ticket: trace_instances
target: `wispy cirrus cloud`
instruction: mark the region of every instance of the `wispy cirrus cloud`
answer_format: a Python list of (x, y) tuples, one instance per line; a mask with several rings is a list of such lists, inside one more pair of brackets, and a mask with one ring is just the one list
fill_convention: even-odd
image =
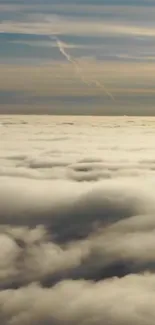
[(35, 15), (30, 17), (32, 18), (30, 20), (23, 22), (5, 21), (1, 22), (0, 27), (0, 32), (7, 33), (23, 33), (27, 34), (48, 35), (63, 35), (67, 34), (82, 35), (102, 36), (107, 35), (113, 35), (118, 36), (116, 35), (141, 36), (155, 36), (155, 30), (152, 26), (152, 28), (141, 26), (131, 26), (127, 24), (114, 23), (109, 21), (105, 23), (101, 20), (94, 21), (87, 19), (83, 20), (77, 20), (68, 19), (64, 17), (46, 16)]
[[(154, 34), (155, 35), (154, 21), (155, 9), (153, 1), (129, 1), (99, 1), (95, 2), (91, 1), (58, 1), (49, 0), (44, 2), (44, 5), (37, 1), (28, 1), (22, 4), (18, 1), (1, 2), (0, 25), (0, 57), (1, 69), (3, 64), (13, 64), (20, 65), (25, 76), (24, 66), (27, 65), (29, 73), (29, 83), (25, 77), (25, 95), (20, 96), (23, 86), (21, 72), (19, 77), (17, 68), (18, 81), (14, 80), (14, 86), (9, 83), (6, 90), (1, 82), (1, 94), (4, 90), (1, 102), (6, 106), (5, 100), (7, 91), (15, 90), (12, 105), (20, 105), (22, 100), (25, 107), (30, 111), (32, 107), (45, 104), (49, 111), (52, 102), (54, 106), (58, 105), (57, 94), (66, 98), (64, 102), (65, 108), (74, 105), (76, 112), (80, 104), (85, 105), (86, 100), (89, 107), (93, 95), (92, 106), (101, 106), (104, 97), (105, 106), (110, 105), (99, 87), (86, 87), (76, 73), (71, 62), (66, 65), (67, 69), (63, 70), (67, 60), (59, 50), (56, 43), (51, 40), (51, 36), (57, 37), (70, 57), (79, 64), (79, 70), (84, 69), (83, 80), (96, 80), (96, 85), (103, 84), (111, 92), (117, 93), (118, 107), (126, 107), (134, 105), (134, 107), (148, 105), (152, 113), (154, 94), (153, 86), (154, 78), (152, 73), (155, 56)], [(37, 72), (37, 81), (34, 72), (39, 64), (42, 74), (43, 84)], [(53, 67), (53, 63), (60, 65), (57, 73)], [(45, 66), (51, 64), (50, 75)], [(124, 63), (128, 65), (127, 70)], [(138, 67), (135, 70), (135, 63)], [(72, 97), (69, 99), (69, 92)], [(108, 64), (108, 73), (106, 66)], [(117, 66), (116, 70), (113, 65)]]

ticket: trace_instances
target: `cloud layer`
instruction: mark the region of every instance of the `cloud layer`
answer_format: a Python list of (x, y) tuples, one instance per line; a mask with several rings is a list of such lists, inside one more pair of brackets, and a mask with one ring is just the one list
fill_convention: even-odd
[(65, 324), (98, 325), (102, 324), (119, 325), (153, 325), (155, 315), (154, 308), (155, 260), (154, 250), (155, 242), (155, 201), (154, 186), (155, 182), (154, 131), (154, 119), (144, 118), (139, 119), (126, 117), (116, 118), (46, 117), (0, 117), (0, 126), (1, 148), (0, 157), (0, 316), (0, 320), (4, 325)]

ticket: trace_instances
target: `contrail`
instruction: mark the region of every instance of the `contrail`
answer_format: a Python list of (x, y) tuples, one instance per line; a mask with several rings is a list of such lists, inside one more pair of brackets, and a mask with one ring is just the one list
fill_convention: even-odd
[(93, 84), (95, 84), (98, 88), (103, 89), (106, 94), (114, 101), (115, 101), (115, 98), (111, 92), (102, 84), (98, 81), (96, 80), (91, 80)]
[(68, 61), (72, 63), (72, 61), (71, 57), (65, 50), (63, 45), (63, 41), (62, 43), (58, 38), (55, 37), (56, 42), (58, 47), (60, 51)]
[(74, 66), (76, 72), (82, 81), (89, 86), (91, 85), (85, 78), (82, 73), (82, 70), (80, 66), (75, 59), (72, 58), (65, 50), (63, 42), (62, 42), (55, 36), (51, 37), (50, 37), (53, 41), (53, 38), (56, 42), (60, 52), (67, 60), (69, 62)]
[(58, 38), (59, 37), (54, 36), (50, 36), (50, 39), (55, 40), (60, 52), (67, 60), (67, 61), (71, 63), (75, 68), (76, 73), (80, 76), (80, 78), (83, 82), (89, 86), (91, 86), (93, 84), (98, 88), (102, 89), (114, 102), (115, 100), (115, 99), (113, 95), (105, 86), (106, 85), (101, 84), (98, 80), (94, 79), (92, 79), (88, 81), (83, 75), (83, 71), (79, 63), (75, 59), (71, 57), (71, 55), (67, 53), (64, 47), (63, 41), (62, 43)]

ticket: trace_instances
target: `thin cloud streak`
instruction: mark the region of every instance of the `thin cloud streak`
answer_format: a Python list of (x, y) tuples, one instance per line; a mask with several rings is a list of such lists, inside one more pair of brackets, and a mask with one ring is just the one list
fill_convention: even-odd
[(101, 21), (95, 21), (89, 20), (81, 21), (76, 19), (75, 21), (64, 19), (64, 18), (56, 20), (47, 18), (48, 19), (44, 18), (44, 19), (37, 22), (25, 21), (26, 22), (3, 21), (0, 26), (0, 33), (17, 33), (21, 34), (21, 33), (41, 35), (63, 35), (67, 34), (82, 35), (94, 36), (115, 35), (115, 36), (119, 35), (143, 36), (153, 37), (155, 34), (155, 29), (151, 27), (149, 28), (142, 26), (132, 26), (124, 24), (120, 25), (116, 23), (115, 25), (113, 22), (104, 23)]
[(55, 37), (51, 39), (56, 39), (56, 42), (59, 49), (62, 54), (67, 60), (69, 62), (75, 66), (76, 73), (77, 73), (82, 81), (89, 86), (91, 86), (93, 84), (97, 85), (95, 86), (101, 89), (114, 101), (115, 101), (115, 99), (112, 93), (103, 85), (97, 80), (91, 79), (89, 77), (89, 82), (86, 78), (84, 74), (84, 70), (82, 68), (80, 64), (76, 59), (71, 57), (72, 56), (68, 54), (65, 49), (62, 42), (56, 37)]

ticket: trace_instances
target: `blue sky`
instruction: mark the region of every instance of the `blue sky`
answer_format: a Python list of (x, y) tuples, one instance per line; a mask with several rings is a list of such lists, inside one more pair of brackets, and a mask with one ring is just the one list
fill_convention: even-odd
[(155, 114), (154, 102), (155, 96), (154, 88), (155, 82), (155, 24), (154, 20), (155, 14), (155, 0), (139, 0), (135, 1), (117, 0), (87, 0), (83, 1), (79, 0), (40, 0), (4, 1), (0, 0), (0, 113), (30, 113), (79, 114), (106, 114), (115, 115), (119, 114), (140, 115), (146, 115)]

